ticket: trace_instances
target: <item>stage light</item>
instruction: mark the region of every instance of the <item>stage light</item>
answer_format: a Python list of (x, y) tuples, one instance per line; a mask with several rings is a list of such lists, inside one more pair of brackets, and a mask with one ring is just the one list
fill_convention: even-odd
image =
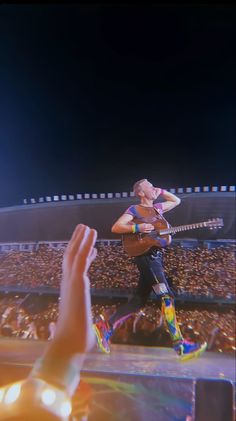
[(84, 199), (90, 199), (90, 194), (89, 193), (85, 193), (84, 195)]
[(4, 394), (4, 389), (0, 389), (0, 402), (2, 402)]
[(36, 202), (37, 201), (33, 198), (30, 199), (31, 204), (35, 204)]
[(210, 189), (209, 186), (204, 186), (203, 188), (203, 192), (209, 192)]
[(176, 189), (175, 188), (171, 188), (170, 191), (171, 193), (175, 194), (176, 193)]
[(113, 198), (113, 193), (107, 193), (107, 197), (109, 198)]
[(59, 196), (58, 195), (54, 195), (53, 198), (54, 201), (59, 201)]
[(191, 187), (187, 187), (186, 189), (186, 193), (192, 193), (192, 188)]
[(41, 399), (44, 404), (44, 405), (49, 406), (53, 405), (56, 400), (56, 394), (54, 390), (49, 388), (48, 388), (44, 390), (41, 395)]
[(234, 192), (235, 190), (235, 186), (229, 186), (229, 190), (230, 192)]
[(27, 204), (27, 199), (23, 199), (23, 204)]
[(103, 199), (106, 197), (105, 194), (106, 193), (100, 193), (100, 198)]
[(74, 195), (68, 195), (68, 199), (70, 200), (74, 200)]
[(194, 187), (194, 192), (200, 192), (201, 190), (201, 188), (199, 187)]
[(218, 191), (218, 187), (216, 186), (212, 186), (211, 189), (212, 192), (217, 192)]
[(95, 193), (93, 193), (92, 196), (93, 199), (97, 199), (98, 197), (99, 196)]
[(82, 194), (76, 194), (76, 198), (77, 200), (81, 200), (82, 198)]
[(122, 192), (122, 197), (126, 198), (127, 196), (128, 198), (128, 193), (126, 192)]
[(132, 191), (132, 193), (131, 191), (129, 195), (131, 196), (129, 197), (134, 197), (135, 195), (136, 194)]
[(222, 192), (226, 192), (227, 190), (227, 186), (220, 186), (220, 191)]
[(44, 202), (44, 198), (43, 197), (39, 197), (38, 201), (39, 203), (43, 203)]
[(179, 193), (183, 193), (183, 188), (181, 187), (177, 189), (178, 194)]
[(67, 200), (67, 196), (65, 195), (61, 195), (61, 200), (63, 201)]
[(119, 193), (115, 193), (115, 197), (118, 198), (122, 197), (121, 196), (121, 194)]
[(67, 417), (71, 414), (72, 410), (72, 406), (70, 401), (68, 400), (67, 400), (63, 402), (62, 403), (60, 406), (60, 415), (63, 417)]
[(51, 196), (46, 196), (46, 202), (51, 202), (52, 200)]
[(14, 402), (19, 398), (21, 391), (21, 383), (16, 383), (11, 386), (10, 386), (6, 392), (4, 399), (4, 401), (6, 404), (10, 404)]

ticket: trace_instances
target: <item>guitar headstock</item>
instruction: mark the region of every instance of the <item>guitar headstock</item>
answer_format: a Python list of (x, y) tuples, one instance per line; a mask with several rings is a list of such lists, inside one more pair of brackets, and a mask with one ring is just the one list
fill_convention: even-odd
[(224, 226), (223, 219), (221, 218), (214, 218), (212, 219), (207, 221), (207, 227), (209, 227), (211, 229), (222, 228)]

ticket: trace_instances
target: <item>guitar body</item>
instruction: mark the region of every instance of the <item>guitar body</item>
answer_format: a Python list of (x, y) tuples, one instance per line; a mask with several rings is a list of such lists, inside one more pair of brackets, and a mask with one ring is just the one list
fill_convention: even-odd
[[(184, 225), (176, 227), (171, 227), (163, 216), (159, 216), (159, 219), (155, 220), (151, 219), (145, 221), (150, 223), (154, 226), (154, 230), (149, 233), (123, 234), (122, 238), (124, 250), (126, 251), (129, 256), (138, 256), (147, 253), (152, 247), (158, 248), (162, 248), (170, 244), (172, 240), (171, 234), (174, 234), (178, 232), (194, 229), (207, 227), (211, 229), (221, 228), (224, 224), (222, 218), (217, 218), (210, 220), (196, 223), (188, 225)], [(144, 222), (144, 219), (135, 219), (135, 223), (139, 224)]]
[[(170, 227), (167, 221), (163, 218), (164, 219), (158, 219), (156, 222), (152, 223), (155, 228), (154, 233), (153, 231), (149, 233), (123, 234), (122, 237), (123, 247), (129, 256), (138, 256), (147, 253), (152, 247), (159, 248), (165, 247), (171, 243), (172, 239), (171, 235), (168, 234), (159, 236), (158, 233), (161, 230), (169, 229)], [(141, 220), (136, 221), (137, 224), (144, 222)]]

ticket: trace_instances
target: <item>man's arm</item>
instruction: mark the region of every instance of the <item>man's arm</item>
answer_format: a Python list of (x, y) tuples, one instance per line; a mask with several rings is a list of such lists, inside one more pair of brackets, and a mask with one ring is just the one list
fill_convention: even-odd
[[(133, 229), (134, 223), (132, 222), (134, 218), (133, 216), (127, 213), (124, 213), (115, 223), (112, 227), (112, 232), (118, 234), (134, 233)], [(152, 231), (155, 227), (151, 224), (146, 223), (143, 223), (139, 224), (135, 224), (136, 226), (135, 232), (140, 232), (144, 233)]]
[(177, 206), (181, 203), (181, 201), (177, 196), (172, 193), (169, 192), (165, 190), (162, 191), (162, 196), (164, 197), (165, 201), (161, 203), (162, 207), (163, 213), (169, 211)]
[(112, 232), (118, 234), (128, 233), (132, 233), (132, 224), (133, 216), (129, 214), (125, 213), (115, 222), (115, 223), (112, 227)]
[(60, 289), (60, 297), (59, 314), (54, 337), (47, 347), (42, 356), (34, 365), (33, 369), (30, 374), (30, 378), (39, 378), (55, 385), (60, 385), (60, 387), (66, 389), (69, 396), (72, 396), (79, 382), (81, 369), (87, 352), (92, 349), (95, 343), (95, 336), (92, 325), (90, 282), (88, 276), (88, 271), (91, 264), (96, 257), (96, 253), (95, 244), (97, 236), (97, 232), (85, 225), (79, 224), (76, 228), (68, 245), (65, 251), (63, 259), (63, 274)]

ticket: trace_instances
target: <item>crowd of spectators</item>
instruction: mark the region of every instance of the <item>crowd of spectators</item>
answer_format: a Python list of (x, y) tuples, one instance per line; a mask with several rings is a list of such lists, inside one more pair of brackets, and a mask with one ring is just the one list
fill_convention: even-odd
[[(212, 248), (196, 247), (192, 249), (178, 245), (172, 246), (164, 250), (163, 257), (166, 274), (178, 294), (213, 297), (221, 297), (226, 299), (236, 298), (235, 283), (236, 268), (235, 261), (235, 244), (228, 245)], [(62, 260), (65, 244), (60, 248), (53, 248), (46, 244), (41, 244), (32, 251), (10, 251), (0, 253), (0, 286), (22, 286), (30, 288), (49, 287), (58, 289), (60, 284)], [(126, 255), (121, 245), (116, 243), (107, 244), (102, 242), (97, 242), (98, 254), (90, 269), (91, 288), (99, 289), (116, 288), (125, 290), (136, 287), (139, 274), (133, 259)]]
[[(58, 316), (58, 301), (49, 301), (46, 308), (35, 312), (29, 311), (24, 306), (24, 299), (18, 296), (0, 298), (0, 336), (16, 337), (24, 339), (43, 340), (49, 340), (53, 338)], [(200, 310), (194, 309), (177, 309), (177, 315), (183, 334), (188, 340), (198, 341), (202, 342), (206, 340), (210, 351), (235, 353), (235, 342), (234, 338), (235, 330), (235, 310), (230, 310), (227, 312), (220, 310), (211, 310), (204, 308)], [(162, 346), (171, 347), (172, 345), (169, 334), (161, 313), (160, 306), (151, 302), (143, 308), (140, 312), (132, 316), (119, 328), (115, 332), (112, 338), (112, 343), (149, 346)], [(107, 317), (113, 312), (120, 303), (110, 305), (93, 304), (92, 310), (94, 322), (100, 313)]]
[(165, 268), (168, 276), (176, 287), (179, 294), (203, 295), (212, 297), (216, 296), (219, 297), (230, 298), (235, 297), (236, 293), (235, 286), (236, 270), (235, 249), (235, 245), (229, 245), (210, 249), (197, 247), (193, 249), (186, 248), (178, 246), (176, 247), (170, 247), (165, 250), (164, 257)]
[[(214, 248), (197, 247), (189, 248), (178, 245), (174, 245), (164, 250), (163, 257), (166, 274), (178, 295), (205, 296), (210, 297), (235, 298), (235, 276), (236, 272), (234, 243)], [(57, 248), (45, 244), (41, 244), (28, 251), (10, 250), (0, 253), (0, 286), (22, 286), (30, 288), (49, 287), (59, 289), (62, 271), (62, 260), (66, 243)], [(234, 338), (235, 324), (234, 313), (231, 309), (228, 313), (205, 310), (176, 310), (183, 334), (191, 340), (203, 341), (207, 339), (210, 350), (222, 352), (235, 352)], [(21, 304), (22, 298), (12, 298), (6, 297), (0, 299), (0, 309), (1, 335), (33, 339), (49, 340), (53, 337), (58, 313), (58, 302), (49, 302), (46, 310), (40, 310), (33, 314), (27, 312)], [(124, 290), (136, 287), (139, 274), (133, 260), (126, 255), (120, 243), (97, 242), (98, 254), (90, 269), (90, 276), (91, 288), (100, 289), (118, 288)], [(171, 341), (157, 304), (149, 303), (139, 314), (130, 318), (116, 331), (112, 338), (112, 342), (117, 343), (164, 346), (171, 346)], [(92, 309), (95, 320), (100, 312), (107, 316), (115, 310), (115, 305), (106, 306), (95, 304)]]
[(58, 288), (60, 282), (62, 271), (61, 267), (64, 250), (63, 248), (56, 249), (42, 243), (37, 249), (30, 251), (16, 251), (14, 250), (0, 254), (0, 285), (10, 285), (25, 286), (35, 288), (42, 286), (48, 286)]

